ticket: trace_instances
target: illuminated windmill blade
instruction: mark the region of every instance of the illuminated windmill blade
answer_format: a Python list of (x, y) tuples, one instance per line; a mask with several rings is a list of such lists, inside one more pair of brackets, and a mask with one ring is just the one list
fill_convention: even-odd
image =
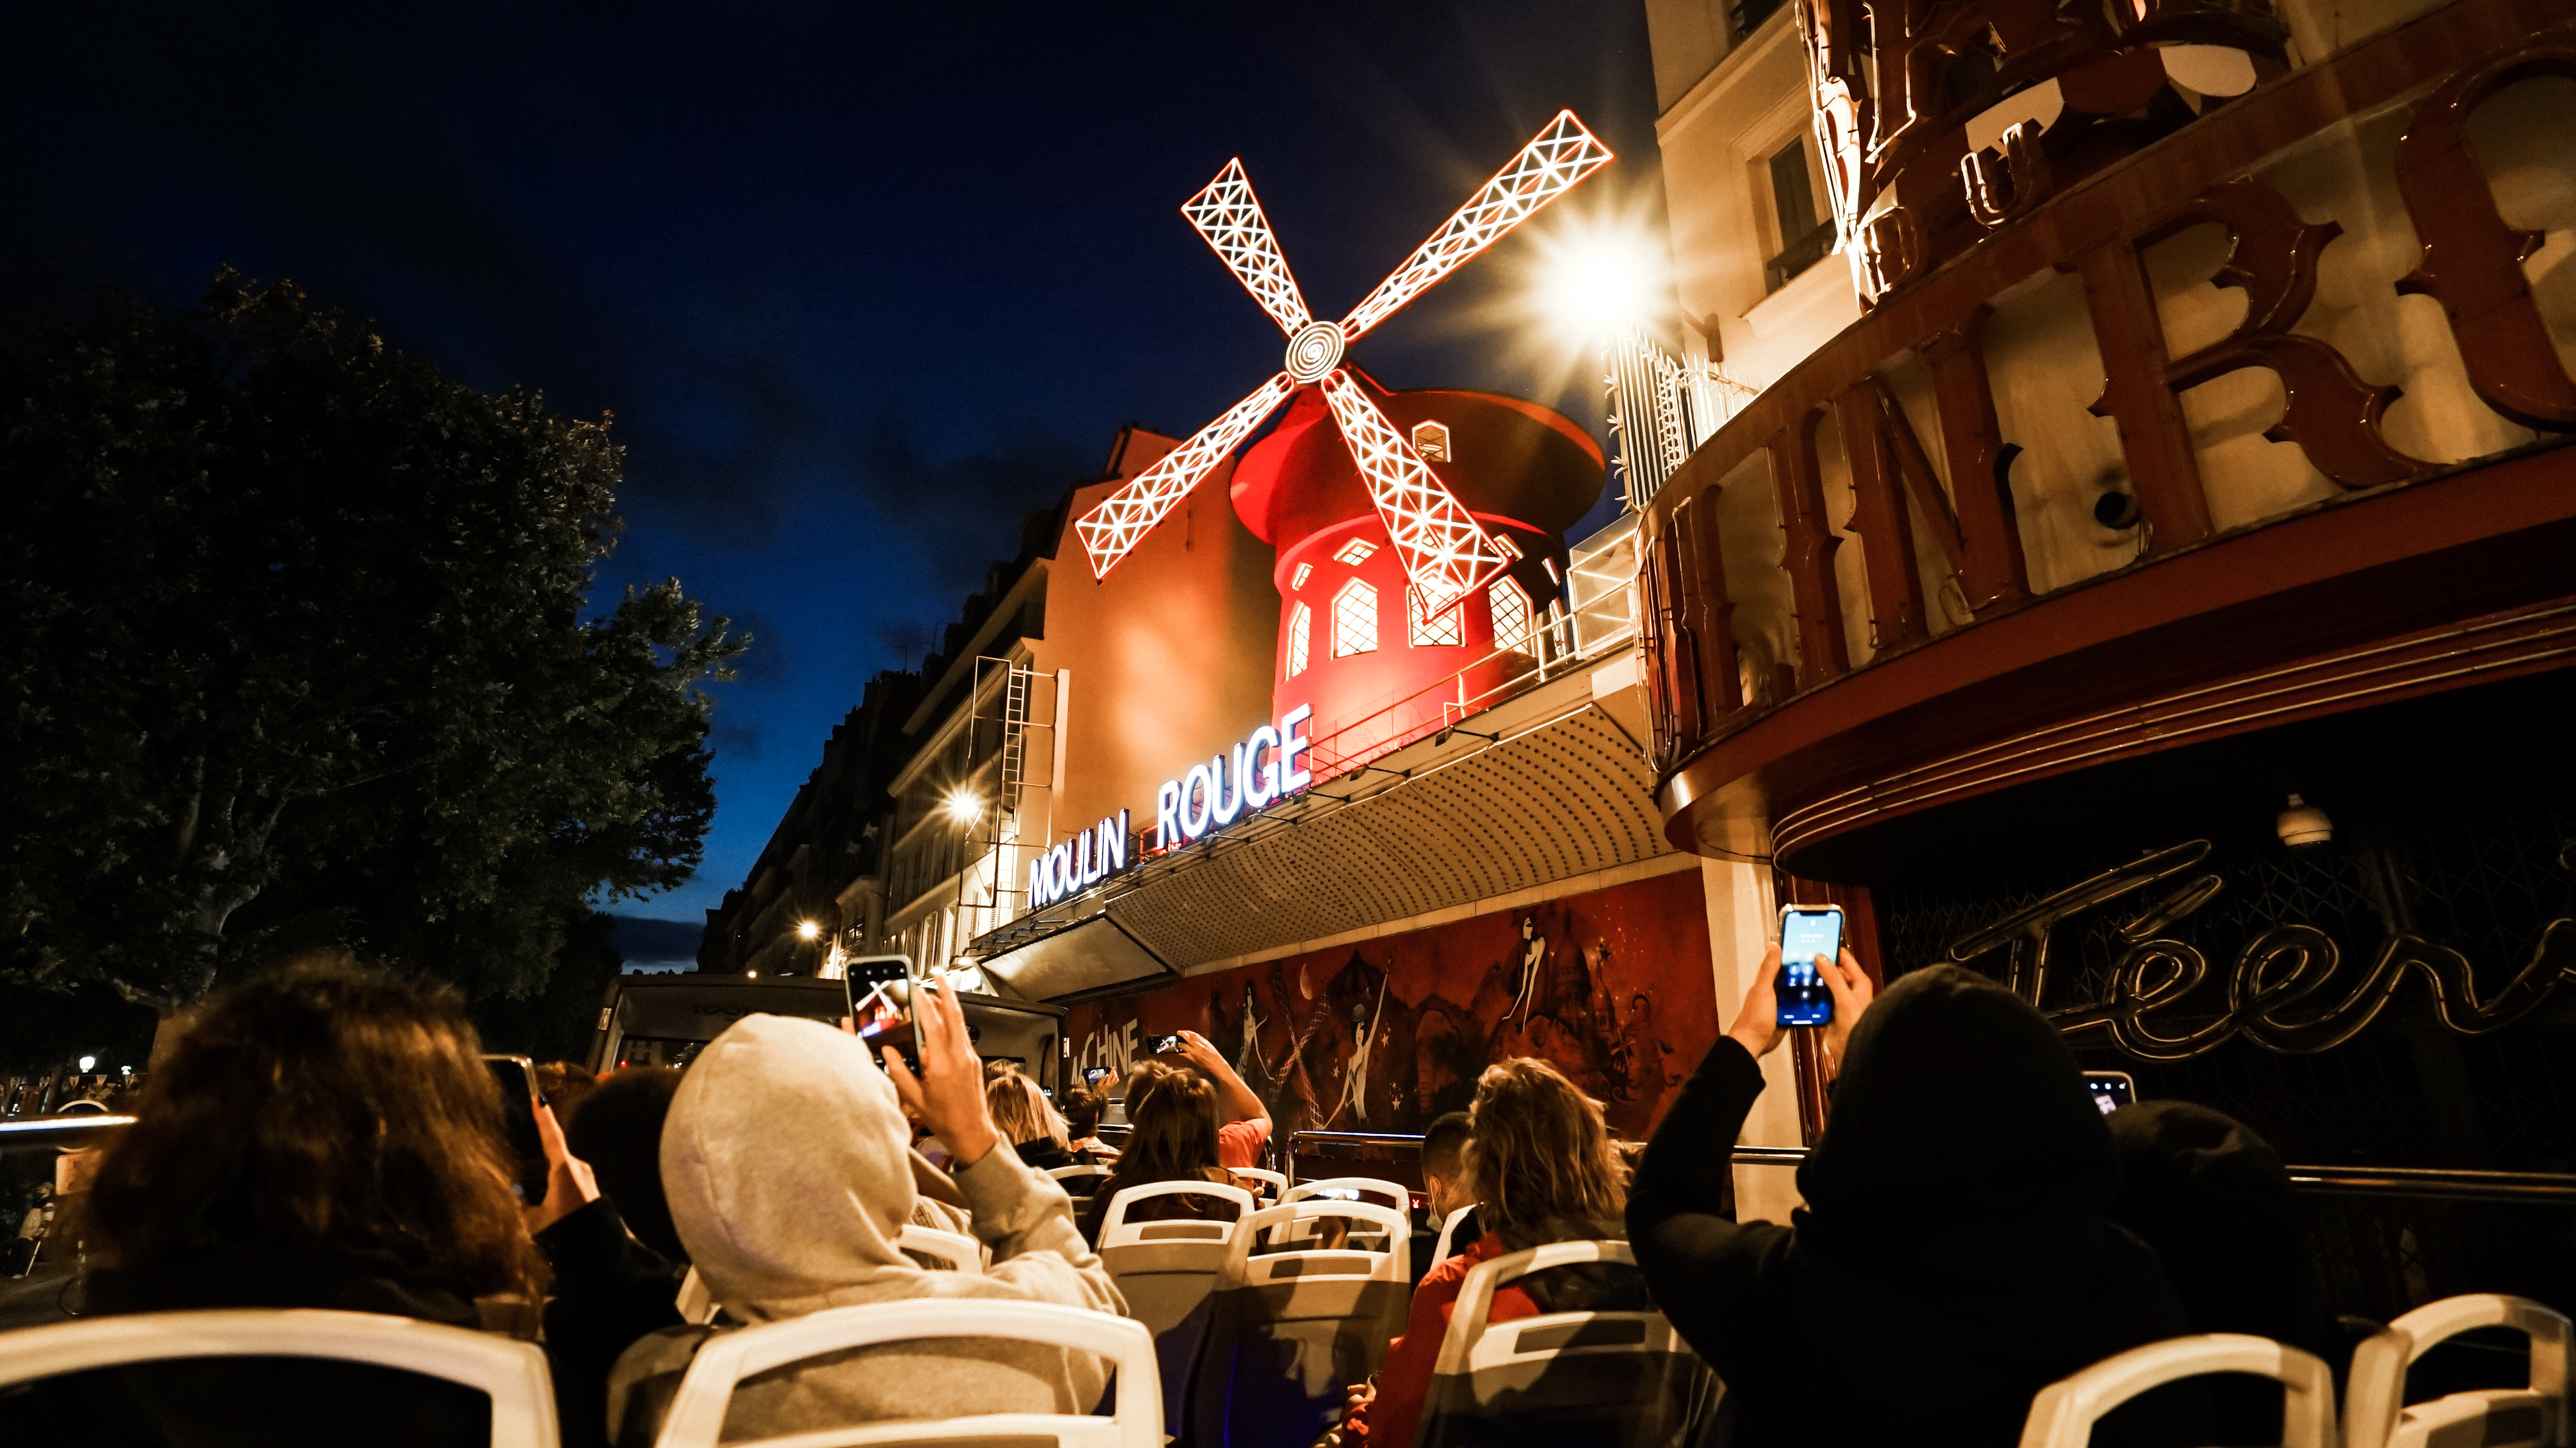
[(1614, 157), (1567, 109), (1468, 201), (1426, 243), (1351, 312), (1341, 325), (1346, 339), (1352, 342), (1569, 188)]
[(1238, 157), (1181, 209), (1185, 217), (1279, 325), (1291, 336), (1313, 320)]
[(1509, 560), (1345, 370), (1336, 370), (1322, 380), (1322, 390), (1419, 598), (1423, 617), (1436, 617), (1509, 564)]
[(1097, 579), (1105, 576), (1165, 514), (1295, 390), (1285, 373), (1274, 376), (1241, 402), (1075, 522)]

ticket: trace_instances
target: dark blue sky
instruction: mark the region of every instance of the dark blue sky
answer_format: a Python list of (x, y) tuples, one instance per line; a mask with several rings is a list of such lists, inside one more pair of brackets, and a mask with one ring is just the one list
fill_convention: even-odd
[(1339, 316), (1561, 107), (1573, 106), (1621, 160), (1360, 344), (1354, 356), (1391, 386), (1479, 386), (1550, 401), (1598, 425), (1597, 368), (1529, 303), (1543, 246), (1622, 212), (1660, 236), (1651, 80), (1640, 0), (1508, 0), (1255, 7), (734, 4), (133, 5), (101, 3), (16, 9), (0, 52), (3, 326), (61, 312), (100, 278), (189, 301), (221, 263), (379, 320), (389, 341), (487, 387), (529, 384), (567, 415), (612, 414), (629, 454), (624, 539), (601, 573), (606, 588), (672, 574), (759, 639), (740, 680), (720, 689), (717, 818), (697, 881), (631, 912), (692, 920), (739, 880), (868, 674), (903, 661), (1017, 539), (1017, 519), (1099, 465), (1116, 427), (1131, 420), (1185, 436), (1279, 366), (1280, 336), (1177, 214), (1176, 206), (1241, 154), (1314, 310)]

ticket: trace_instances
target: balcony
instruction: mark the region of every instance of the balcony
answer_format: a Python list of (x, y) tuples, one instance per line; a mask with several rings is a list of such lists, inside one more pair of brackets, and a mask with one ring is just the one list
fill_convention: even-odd
[(1777, 861), (1816, 878), (1867, 880), (1873, 830), (1930, 809), (2195, 743), (2564, 666), (2576, 648), (2576, 389), (2553, 337), (2576, 327), (2564, 276), (2537, 284), (2522, 262), (2576, 219), (2531, 207), (2531, 177), (2567, 182), (2566, 120), (2519, 80), (2576, 76), (2576, 34), (2559, 6), (2472, 1), (2444, 8), (2209, 109), (2171, 134), (2053, 187), (2036, 146), (1968, 158), (1967, 236), (1888, 210), (1861, 240), (1880, 283), (1872, 309), (1749, 402), (1687, 462), (1643, 517), (1644, 660), (1660, 802), (1675, 846)]

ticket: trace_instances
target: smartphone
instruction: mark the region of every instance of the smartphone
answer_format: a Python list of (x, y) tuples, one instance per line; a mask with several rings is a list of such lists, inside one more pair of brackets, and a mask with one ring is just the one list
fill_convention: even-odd
[(1095, 1089), (1105, 1080), (1114, 1074), (1109, 1067), (1086, 1067), (1083, 1073), (1085, 1083), (1087, 1087)]
[(1180, 1054), (1184, 1049), (1183, 1038), (1178, 1032), (1150, 1037), (1146, 1044), (1147, 1054), (1155, 1055)]
[(545, 1199), (550, 1168), (534, 1114), (540, 1101), (532, 1060), (522, 1055), (486, 1054), (483, 1058), (499, 1089), (504, 1140), (514, 1159), (514, 1187), (524, 1203), (533, 1205)]
[(1780, 943), (1782, 970), (1776, 989), (1779, 1025), (1808, 1026), (1827, 1024), (1832, 1020), (1832, 994), (1814, 967), (1816, 958), (1836, 959), (1843, 943), (1844, 915), (1839, 905), (1806, 906), (1793, 904), (1781, 907)]
[(908, 982), (887, 980), (871, 987), (853, 1003), (852, 1014), (853, 1032), (880, 1061), (890, 1049), (903, 1058), (908, 1067), (919, 1072), (918, 1032), (909, 1010)]
[(2128, 1073), (2120, 1071), (2088, 1071), (2083, 1072), (2087, 1086), (2098, 1109), (2106, 1116), (2118, 1109), (2133, 1103), (2136, 1098), (2134, 1078)]

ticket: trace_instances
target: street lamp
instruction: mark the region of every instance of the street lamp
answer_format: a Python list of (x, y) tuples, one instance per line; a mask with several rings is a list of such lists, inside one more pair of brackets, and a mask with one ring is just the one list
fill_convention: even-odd
[(973, 822), (982, 812), (982, 800), (967, 788), (960, 786), (949, 791), (945, 799), (945, 810), (952, 820), (962, 825)]
[(810, 919), (798, 922), (795, 932), (800, 940), (810, 942), (819, 938), (820, 928), (818, 923)]
[(78, 1058), (77, 1066), (80, 1072), (84, 1074), (90, 1073), (93, 1069), (97, 1058), (88, 1054)]

